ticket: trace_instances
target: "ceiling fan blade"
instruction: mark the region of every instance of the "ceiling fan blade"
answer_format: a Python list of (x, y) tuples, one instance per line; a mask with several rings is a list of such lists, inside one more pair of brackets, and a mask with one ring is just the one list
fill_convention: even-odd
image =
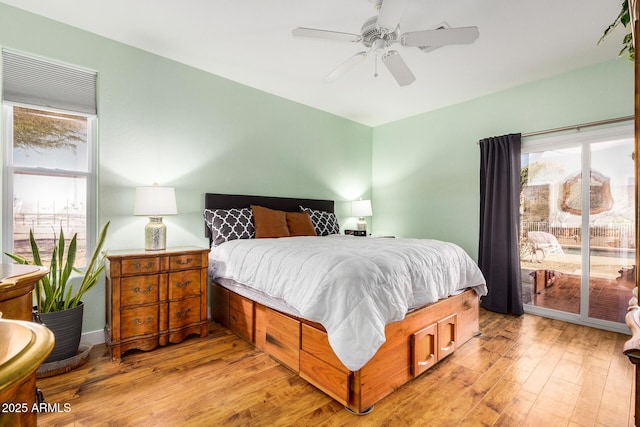
[(402, 45), (407, 46), (413, 46), (417, 47), (424, 46), (441, 46), (455, 44), (469, 44), (474, 42), (479, 36), (479, 32), (477, 27), (461, 27), (457, 28), (447, 28), (404, 33)]
[(393, 50), (387, 53), (382, 57), (382, 61), (400, 86), (405, 86), (409, 85), (415, 81), (415, 77), (405, 62), (397, 51)]
[(363, 51), (356, 54), (341, 64), (335, 69), (323, 78), (323, 81), (328, 82), (333, 82), (360, 63), (367, 57), (367, 51)]
[(383, 0), (380, 9), (377, 21), (377, 25), (381, 28), (391, 31), (396, 29), (405, 10), (408, 2), (408, 0)]
[(299, 27), (292, 30), (292, 35), (296, 37), (313, 38), (330, 40), (352, 42), (359, 42), (362, 40), (362, 36), (358, 34), (347, 33), (327, 30), (315, 29), (309, 28)]

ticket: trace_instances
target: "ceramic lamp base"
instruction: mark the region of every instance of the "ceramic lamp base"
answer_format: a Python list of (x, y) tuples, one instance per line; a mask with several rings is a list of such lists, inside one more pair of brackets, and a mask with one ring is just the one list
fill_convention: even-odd
[(149, 223), (145, 227), (145, 250), (153, 251), (162, 250), (166, 250), (166, 227), (162, 221), (162, 217), (149, 217)]

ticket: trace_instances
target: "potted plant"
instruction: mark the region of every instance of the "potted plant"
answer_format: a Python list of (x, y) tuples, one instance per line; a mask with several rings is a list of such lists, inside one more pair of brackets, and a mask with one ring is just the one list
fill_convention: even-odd
[[(623, 0), (620, 13), (612, 23), (607, 27), (598, 43), (602, 42), (618, 25), (622, 25), (623, 27), (628, 28), (632, 26), (630, 9), (628, 0)], [(635, 52), (632, 33), (630, 29), (625, 35), (622, 44), (623, 46), (619, 53), (620, 58), (625, 56), (633, 62), (635, 58)]]
[[(108, 221), (100, 232), (96, 246), (86, 268), (82, 271), (74, 266), (76, 255), (77, 233), (75, 233), (67, 245), (62, 228), (59, 235), (54, 237), (54, 246), (49, 268), (49, 273), (36, 283), (34, 291), (35, 304), (34, 309), (34, 317), (36, 321), (40, 320), (55, 334), (55, 347), (44, 363), (64, 360), (75, 356), (79, 347), (82, 330), (83, 306), (82, 297), (98, 283), (99, 278), (105, 267), (105, 254), (101, 252), (104, 244), (109, 225)], [(27, 264), (43, 266), (38, 246), (33, 234), (33, 230), (30, 230), (30, 245), (33, 259), (29, 260), (19, 255), (5, 253), (19, 264)], [(81, 282), (76, 290), (71, 280)]]

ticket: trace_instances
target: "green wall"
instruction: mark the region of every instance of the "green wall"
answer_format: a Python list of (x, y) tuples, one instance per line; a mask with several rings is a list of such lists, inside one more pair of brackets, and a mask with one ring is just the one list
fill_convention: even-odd
[[(608, 62), (378, 127), (374, 129), (227, 80), (145, 52), (2, 4), (0, 4), (0, 46), (98, 70), (99, 146), (99, 223), (112, 222), (106, 247), (111, 249), (142, 248), (145, 219), (132, 216), (134, 186), (156, 183), (176, 187), (179, 215), (165, 218), (168, 229), (168, 245), (206, 245), (201, 214), (205, 192), (247, 193), (336, 199), (336, 210), (344, 228), (352, 224), (348, 201), (363, 197), (373, 197), (373, 233), (444, 239), (458, 243), (473, 256), (477, 256), (479, 188), (479, 149), (476, 142), (482, 138), (514, 132), (527, 132), (633, 114), (633, 66), (622, 60)], [(100, 331), (104, 324), (104, 288), (102, 282), (86, 299), (84, 331)]]
[(463, 247), (472, 257), (477, 258), (479, 226), (479, 140), (488, 137), (520, 132), (524, 133), (601, 120), (633, 115), (633, 65), (629, 60), (618, 59), (511, 89), (435, 111), (376, 127), (373, 134), (373, 231), (377, 234), (390, 234), (402, 237), (436, 238), (452, 241)]
[[(202, 213), (205, 192), (218, 192), (334, 199), (338, 216), (344, 226), (355, 219), (350, 218), (350, 200), (371, 196), (371, 128), (204, 72), (68, 26), (0, 4), (0, 46), (68, 63), (98, 71), (99, 224), (112, 221), (106, 247), (112, 249), (140, 248), (144, 246), (144, 228), (148, 218), (132, 216), (134, 188), (139, 185), (161, 184), (175, 187), (179, 215), (165, 218), (168, 230), (167, 246), (197, 245), (206, 248)], [(86, 298), (84, 331), (100, 331), (104, 325), (104, 285), (102, 281)]]

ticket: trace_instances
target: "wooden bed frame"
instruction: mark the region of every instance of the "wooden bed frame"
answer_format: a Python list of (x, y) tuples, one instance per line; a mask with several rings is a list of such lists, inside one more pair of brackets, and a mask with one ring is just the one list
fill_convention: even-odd
[[(329, 344), (326, 332), (320, 324), (279, 312), (235, 293), (211, 281), (212, 319), (248, 341), (357, 414), (364, 414), (371, 411), (374, 404), (408, 381), (422, 373), (453, 352), (458, 347), (479, 333), (479, 299), (475, 291), (469, 289), (460, 294), (423, 307), (410, 313), (401, 321), (388, 324), (385, 329), (386, 341), (370, 361), (358, 371), (350, 371), (338, 360)], [(333, 212), (333, 201), (253, 196), (206, 194), (205, 207), (211, 209), (219, 208), (223, 209), (248, 207), (252, 204), (287, 211), (298, 211), (300, 205)]]

